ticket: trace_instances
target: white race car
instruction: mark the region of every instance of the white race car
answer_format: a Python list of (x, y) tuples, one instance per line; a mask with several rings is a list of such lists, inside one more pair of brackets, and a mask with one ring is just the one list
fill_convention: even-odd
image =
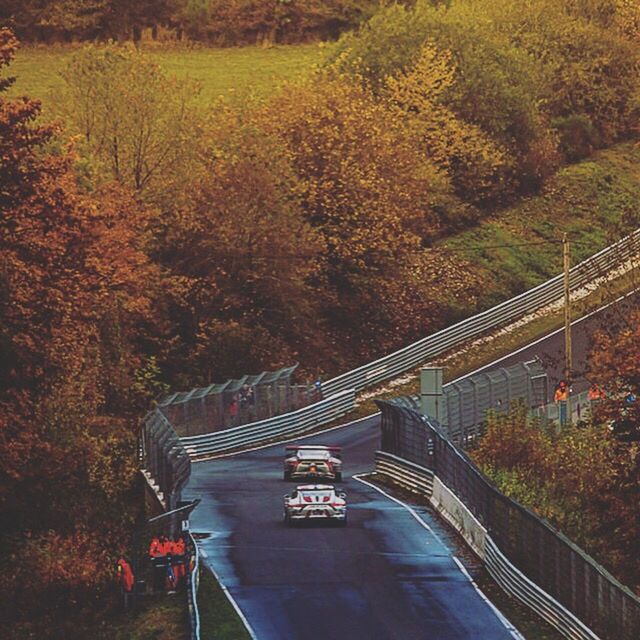
[(284, 480), (299, 479), (311, 479), (320, 478), (342, 482), (342, 471), (341, 448), (317, 445), (287, 445), (285, 451), (285, 455), (283, 476)]
[(322, 521), (334, 521), (345, 527), (347, 523), (347, 516), (346, 493), (338, 491), (331, 485), (301, 485), (289, 494), (284, 496), (284, 522), (289, 526), (299, 522)]

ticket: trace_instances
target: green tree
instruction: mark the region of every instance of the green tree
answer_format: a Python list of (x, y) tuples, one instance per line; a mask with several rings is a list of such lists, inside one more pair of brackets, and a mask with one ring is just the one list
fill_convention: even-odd
[(190, 172), (198, 137), (199, 118), (193, 103), (199, 89), (191, 82), (177, 80), (166, 75), (160, 66), (132, 47), (110, 45), (103, 47), (87, 46), (74, 55), (63, 75), (66, 84), (65, 111), (72, 130), (82, 134), (85, 149), (101, 163), (116, 181), (150, 198), (158, 198), (170, 192)]

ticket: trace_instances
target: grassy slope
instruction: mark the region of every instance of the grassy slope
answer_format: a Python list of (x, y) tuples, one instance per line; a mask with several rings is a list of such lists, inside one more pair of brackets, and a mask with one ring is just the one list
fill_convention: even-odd
[(572, 246), (572, 263), (574, 264), (608, 245), (612, 239), (612, 230), (617, 237), (631, 230), (622, 227), (622, 216), (626, 212), (636, 219), (640, 219), (640, 144), (624, 143), (596, 153), (588, 160), (564, 168), (548, 182), (540, 194), (523, 200), (512, 207), (497, 213), (476, 227), (448, 239), (443, 243), (454, 249), (478, 266), (485, 282), (485, 293), (479, 301), (479, 306), (484, 308), (529, 288), (559, 273), (562, 268), (561, 247), (555, 244), (546, 244), (479, 250), (482, 246), (509, 245), (553, 239), (559, 240), (565, 230), (576, 243)]
[[(220, 96), (243, 96), (248, 92), (263, 96), (273, 91), (282, 81), (300, 77), (310, 72), (322, 58), (323, 47), (319, 44), (306, 44), (302, 45), (278, 46), (269, 48), (249, 47), (223, 49), (201, 48), (176, 48), (165, 50), (149, 49), (148, 54), (163, 66), (169, 74), (181, 78), (188, 77), (201, 83), (202, 89), (200, 100), (203, 105), (207, 105)], [(55, 110), (56, 95), (63, 85), (60, 73), (73, 53), (73, 47), (26, 47), (19, 50), (10, 72), (18, 79), (9, 92), (9, 97), (25, 95), (43, 100), (46, 110), (48, 102)]]
[(198, 601), (201, 623), (201, 640), (249, 640), (250, 636), (212, 573), (204, 567), (200, 574), (200, 580), (198, 592)]

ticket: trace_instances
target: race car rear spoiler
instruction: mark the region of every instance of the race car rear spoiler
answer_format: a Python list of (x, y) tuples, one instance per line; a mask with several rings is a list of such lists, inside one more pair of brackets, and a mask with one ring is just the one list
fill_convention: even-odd
[(341, 452), (342, 448), (337, 446), (312, 445), (287, 445), (284, 450), (299, 450), (312, 449), (310, 450), (318, 449), (327, 450), (333, 452)]

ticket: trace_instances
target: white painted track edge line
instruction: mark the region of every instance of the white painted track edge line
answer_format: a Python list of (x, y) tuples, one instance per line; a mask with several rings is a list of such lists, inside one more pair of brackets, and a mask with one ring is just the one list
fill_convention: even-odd
[(452, 556), (453, 560), (458, 566), (461, 571), (468, 579), (478, 594), (487, 604), (493, 611), (507, 629), (511, 633), (512, 637), (518, 640), (525, 640), (525, 638), (518, 630), (508, 619), (486, 595), (480, 588), (471, 576), (464, 565), (457, 556)]
[[(526, 640), (515, 627), (499, 610), (478, 587), (469, 574), (464, 566), (455, 555), (450, 555), (465, 577), (470, 581), (474, 588), (500, 621), (514, 638), (518, 640)], [(420, 525), (431, 533), (438, 542), (448, 549), (448, 547), (425, 521), (420, 516), (415, 509), (397, 498), (391, 495), (376, 485), (363, 479), (361, 474), (355, 474), (352, 478), (372, 488), (391, 500), (405, 508)]]
[(357, 474), (350, 477), (361, 483), (366, 485), (380, 493), (390, 500), (400, 505), (409, 512), (416, 521), (424, 528), (431, 533), (436, 540), (446, 548), (444, 543), (435, 532), (419, 515), (414, 509), (405, 503), (391, 495), (376, 485), (362, 478), (363, 475), (369, 475), (367, 474)]
[(229, 590), (213, 567), (209, 564), (205, 563), (207, 568), (209, 569), (220, 586), (223, 592), (234, 609), (247, 631), (252, 640), (258, 640), (258, 639), (254, 631), (240, 607), (231, 594)]
[[(476, 374), (487, 369), (532, 347), (564, 331), (564, 327), (561, 327), (541, 337), (485, 365), (483, 365), (475, 370), (447, 383), (445, 384), (453, 384)], [(604, 305), (573, 321), (570, 326), (577, 325), (623, 300), (637, 293), (640, 289), (634, 289), (634, 290), (620, 296), (616, 299)]]

